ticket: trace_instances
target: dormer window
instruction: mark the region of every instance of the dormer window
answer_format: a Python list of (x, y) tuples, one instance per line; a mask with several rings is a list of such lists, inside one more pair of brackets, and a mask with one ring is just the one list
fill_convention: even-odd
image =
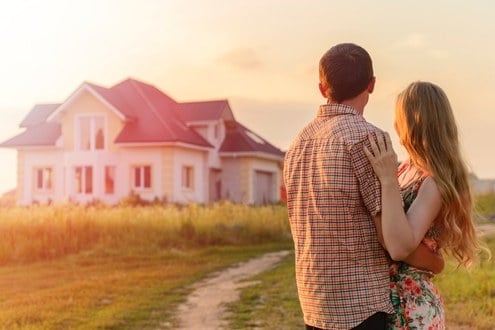
[(105, 138), (106, 134), (105, 129), (105, 115), (82, 115), (77, 117), (76, 118), (76, 150), (102, 150), (106, 148)]

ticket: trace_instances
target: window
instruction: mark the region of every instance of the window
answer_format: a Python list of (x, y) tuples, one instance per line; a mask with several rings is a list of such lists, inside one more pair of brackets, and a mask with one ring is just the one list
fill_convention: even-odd
[(105, 139), (104, 120), (104, 116), (81, 116), (77, 118), (77, 126), (76, 132), (78, 132), (76, 139), (78, 143), (77, 149), (82, 150), (100, 150), (105, 149)]
[(105, 187), (104, 192), (105, 190), (105, 194), (114, 194), (115, 190), (115, 174), (116, 170), (115, 166), (105, 166), (105, 174), (104, 172), (105, 178), (105, 182), (104, 180)]
[(194, 188), (194, 174), (193, 167), (191, 166), (183, 166), (182, 171), (182, 186), (183, 188), (192, 189)]
[(147, 189), (151, 188), (151, 166), (147, 165), (145, 166), (137, 166), (133, 167), (132, 174), (133, 188), (138, 189)]
[(79, 166), (75, 167), (75, 171), (74, 175), (75, 181), (75, 189), (76, 193), (81, 194), (91, 194), (93, 191), (92, 186), (93, 188), (93, 175), (91, 166)]
[(46, 167), (42, 167), (44, 168), (36, 168), (35, 171), (35, 185), (36, 191), (47, 191), (51, 190), (53, 186), (52, 179), (52, 168)]

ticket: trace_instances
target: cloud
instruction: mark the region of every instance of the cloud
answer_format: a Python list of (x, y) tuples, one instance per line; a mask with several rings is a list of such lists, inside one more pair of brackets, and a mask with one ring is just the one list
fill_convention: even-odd
[(450, 53), (444, 50), (437, 49), (433, 49), (429, 51), (429, 55), (434, 58), (439, 60), (443, 60), (448, 58)]
[(425, 45), (425, 39), (424, 35), (417, 33), (411, 33), (401, 40), (399, 40), (395, 45), (401, 48), (419, 49), (424, 47)]
[(217, 58), (217, 62), (235, 67), (244, 70), (249, 70), (256, 69), (262, 66), (263, 64), (254, 49), (249, 48), (236, 48), (228, 51), (222, 54)]
[(417, 51), (421, 52), (427, 56), (436, 60), (443, 60), (447, 59), (450, 55), (448, 51), (432, 47), (432, 42), (428, 43), (428, 41), (424, 34), (417, 33), (412, 33), (395, 43), (395, 48), (402, 50), (413, 51)]

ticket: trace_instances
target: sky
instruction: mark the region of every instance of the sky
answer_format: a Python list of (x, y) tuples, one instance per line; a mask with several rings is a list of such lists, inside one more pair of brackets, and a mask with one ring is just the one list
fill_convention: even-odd
[[(393, 130), (394, 101), (397, 94), (414, 80), (432, 81), (442, 87), (449, 97), (460, 131), (462, 146), (469, 167), (479, 178), (495, 178), (495, 155), (491, 148), (495, 135), (494, 79), (495, 75), (495, 1), (423, 0), (410, 1), (254, 0), (37, 0), (1, 1), (0, 11), (0, 142), (20, 132), (19, 123), (36, 103), (62, 103), (84, 80), (108, 87), (130, 77), (152, 84), (179, 102), (219, 99), (228, 99), (237, 120), (284, 151), (301, 128), (315, 116), (318, 105), (325, 102), (318, 90), (318, 62), (323, 53), (337, 43), (352, 42), (363, 46), (372, 56), (377, 83), (364, 114), (367, 120), (391, 133), (399, 158), (405, 157)], [(0, 193), (16, 187), (16, 151), (9, 149), (0, 149)]]

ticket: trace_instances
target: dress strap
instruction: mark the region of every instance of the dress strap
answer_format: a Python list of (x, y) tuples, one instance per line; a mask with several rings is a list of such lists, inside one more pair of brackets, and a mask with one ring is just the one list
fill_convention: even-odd
[(408, 161), (406, 161), (402, 162), (399, 166), (397, 171), (397, 175), (398, 177), (402, 174), (404, 173), (408, 166)]

